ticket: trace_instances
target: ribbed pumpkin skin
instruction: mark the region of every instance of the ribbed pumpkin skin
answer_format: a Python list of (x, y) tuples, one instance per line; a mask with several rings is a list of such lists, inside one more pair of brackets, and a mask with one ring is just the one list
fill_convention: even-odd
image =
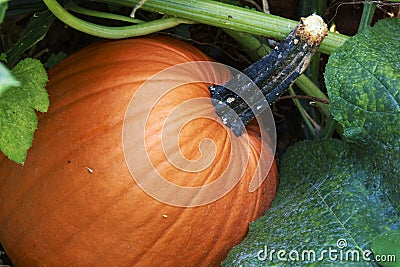
[[(256, 191), (249, 193), (249, 184), (259, 157), (260, 141), (256, 134), (249, 136), (252, 154), (248, 166), (243, 166), (240, 155), (234, 155), (233, 159), (238, 161), (232, 173), (241, 171), (246, 168), (246, 173), (234, 189), (220, 199), (207, 205), (190, 208), (176, 207), (159, 202), (142, 191), (132, 178), (125, 161), (122, 143), (122, 129), (125, 112), (137, 88), (148, 78), (166, 67), (185, 62), (209, 59), (198, 50), (182, 42), (167, 38), (147, 37), (96, 44), (82, 50), (66, 59), (49, 73), (48, 91), (50, 96), (50, 110), (44, 114), (39, 114), (39, 126), (25, 164), (21, 167), (0, 155), (0, 239), (7, 253), (17, 266), (219, 266), (229, 250), (243, 239), (251, 222), (261, 215), (271, 205), (277, 186), (277, 170), (274, 162), (268, 177)], [(192, 185), (204, 184), (217, 177), (225, 168), (230, 152), (225, 129), (216, 123), (198, 120), (183, 129), (183, 153), (194, 158), (198, 157), (198, 142), (206, 137), (211, 138), (217, 146), (217, 160), (208, 171), (197, 174)], [(184, 96), (181, 89), (166, 96), (171, 98), (171, 110), (174, 102), (202, 96), (209, 96), (207, 85), (186, 85)], [(160, 133), (154, 132), (149, 137), (151, 154), (155, 162), (163, 161), (162, 152), (156, 146)], [(177, 173), (170, 180), (183, 185), (192, 174)], [(213, 113), (211, 101), (203, 108)], [(153, 119), (150, 123), (157, 124), (159, 120)], [(166, 167), (166, 175), (172, 171)], [(185, 146), (188, 141), (195, 144)], [(239, 146), (247, 143), (238, 141)], [(168, 109), (165, 104), (160, 108)]]

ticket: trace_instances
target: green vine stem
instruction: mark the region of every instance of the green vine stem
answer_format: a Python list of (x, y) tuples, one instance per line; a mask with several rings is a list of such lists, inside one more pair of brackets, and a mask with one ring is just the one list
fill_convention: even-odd
[[(310, 78), (303, 74), (304, 75), (299, 76), (296, 81), (295, 83), (297, 87), (307, 95), (310, 96), (314, 97), (318, 99), (328, 100), (328, 98)], [(325, 116), (330, 116), (330, 112), (329, 105), (324, 103), (318, 102), (315, 103), (321, 111)]]
[(366, 27), (370, 26), (371, 23), (373, 18), (376, 6), (373, 0), (366, 0), (364, 3), (363, 10), (358, 29), (358, 33), (362, 32)]
[(73, 28), (86, 33), (92, 35), (104, 38), (112, 39), (116, 39), (125, 38), (144, 35), (156, 32), (170, 28), (178, 25), (182, 23), (193, 23), (190, 21), (185, 19), (177, 18), (166, 18), (160, 19), (153, 21), (141, 23), (136, 25), (116, 27), (103, 26), (88, 22), (74, 16), (68, 12), (55, 0), (43, 0), (43, 1), (52, 13), (59, 19), (69, 26)]
[(109, 13), (94, 10), (88, 9), (81, 7), (70, 1), (65, 5), (65, 9), (76, 13), (93, 17), (95, 17), (113, 20), (118, 21), (129, 22), (135, 24), (139, 23), (143, 23), (144, 21), (126, 16)]
[(320, 129), (319, 125), (313, 125), (315, 124), (307, 113), (304, 109), (300, 102), (296, 97), (296, 95), (292, 87), (290, 86), (288, 90), (290, 95), (293, 96), (292, 100), (294, 104), (297, 108), (298, 109), (300, 114), (304, 121), (306, 126), (314, 137), (317, 135), (317, 131), (321, 130)]
[[(272, 15), (257, 11), (227, 4), (222, 3), (218, 1), (204, 0), (146, 0), (141, 9), (152, 12), (159, 13), (200, 23), (233, 30), (283, 40), (297, 24), (297, 22), (277, 16)], [(330, 54), (347, 40), (348, 36), (336, 33), (330, 32), (320, 46), (319, 51), (323, 53)], [(136, 0), (95, 0), (96, 2), (111, 3), (133, 8), (140, 1)], [(54, 2), (47, 0), (44, 2)]]
[(238, 43), (241, 48), (245, 50), (245, 52), (251, 61), (256, 61), (258, 60), (270, 52), (271, 48), (266, 44), (261, 43), (259, 39), (258, 39), (254, 36), (246, 33), (234, 31), (235, 30), (224, 29), (224, 31)]
[(327, 138), (332, 137), (335, 131), (340, 135), (341, 139), (344, 139), (343, 132), (343, 128), (339, 127), (339, 125), (335, 120), (332, 115), (330, 116), (329, 116), (323, 128), (319, 133), (319, 137), (323, 138)]

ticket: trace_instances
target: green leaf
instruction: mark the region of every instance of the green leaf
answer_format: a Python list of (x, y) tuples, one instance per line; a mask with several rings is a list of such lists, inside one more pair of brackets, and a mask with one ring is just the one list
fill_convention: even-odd
[(37, 127), (37, 117), (35, 111), (46, 112), (49, 105), (49, 100), (45, 86), (48, 80), (46, 71), (40, 61), (29, 58), (19, 62), (17, 66), (10, 73), (20, 82), (20, 86), (13, 87), (5, 92), (0, 99), (0, 148), (5, 155), (10, 159), (18, 163), (23, 163), (26, 157), (27, 151), (32, 145), (33, 135)]
[[(362, 143), (368, 146), (373, 146), (377, 149), (374, 153), (377, 159), (382, 159), (383, 164), (390, 164), (386, 171), (394, 173), (383, 176), (383, 186), (397, 211), (400, 215), (400, 184), (398, 180), (400, 176), (400, 168), (398, 164), (400, 160), (400, 62), (400, 19), (387, 19), (379, 21), (374, 27), (368, 27), (361, 33), (351, 38), (331, 56), (326, 67), (325, 78), (330, 100), (331, 111), (336, 120), (344, 127), (345, 134), (350, 141)], [(395, 151), (395, 153), (386, 153), (387, 149)]]
[[(382, 189), (381, 181), (384, 175), (382, 169), (387, 167), (378, 164), (370, 155), (374, 151), (369, 151), (365, 148), (337, 140), (317, 140), (298, 143), (290, 148), (282, 159), (279, 190), (271, 208), (266, 211), (265, 215), (250, 225), (249, 233), (244, 241), (230, 252), (222, 266), (305, 266), (357, 266), (375, 266), (367, 260), (372, 259), (370, 244), (376, 235), (400, 227), (400, 219), (387, 196)], [(286, 261), (278, 259), (278, 250), (283, 250), (286, 254), (280, 254)], [(330, 256), (328, 251), (333, 251)]]
[(400, 230), (393, 230), (384, 233), (376, 238), (374, 240), (371, 246), (371, 248), (374, 253), (376, 261), (382, 266), (387, 267), (394, 267), (399, 266), (400, 258)]
[(0, 0), (0, 23), (2, 23), (7, 9), (8, 7), (8, 1), (6, 0)]
[(370, 153), (370, 157), (374, 157), (378, 165), (384, 166), (382, 169), (383, 178), (382, 176), (382, 190), (384, 190), (398, 214), (400, 215), (400, 151), (393, 149), (374, 149), (374, 151)]
[(7, 57), (6, 53), (1, 53), (0, 56), (0, 61), (7, 63)]
[(0, 98), (4, 92), (13, 86), (18, 86), (19, 84), (20, 83), (16, 80), (14, 78), (10, 73), (8, 69), (2, 64), (0, 62)]
[(368, 27), (361, 33), (349, 39), (337, 51), (332, 54), (326, 67), (325, 79), (331, 105), (331, 111), (334, 117), (344, 128), (344, 134), (350, 140), (380, 147), (400, 150), (400, 59), (400, 19), (387, 19), (378, 22), (374, 27)]
[(7, 56), (8, 62), (10, 66), (14, 66), (18, 61), (21, 54), (36, 44), (44, 38), (47, 32), (55, 18), (55, 16), (48, 9), (46, 11), (34, 14), (31, 19), (26, 28), (25, 28), (16, 44), (7, 52)]

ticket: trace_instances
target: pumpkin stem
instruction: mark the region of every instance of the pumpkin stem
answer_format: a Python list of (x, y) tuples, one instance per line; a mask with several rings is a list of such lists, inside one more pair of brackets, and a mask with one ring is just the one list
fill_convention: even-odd
[(242, 75), (237, 75), (223, 85), (213, 85), (209, 87), (213, 104), (218, 115), (224, 124), (231, 128), (236, 136), (240, 136), (244, 130), (249, 121), (261, 113), (271, 104), (279, 98), (295, 80), (300, 75), (304, 72), (313, 56), (320, 44), (327, 34), (327, 26), (319, 15), (312, 15), (306, 18), (302, 18), (294, 30), (267, 55), (244, 70), (243, 73), (257, 85), (257, 88)]

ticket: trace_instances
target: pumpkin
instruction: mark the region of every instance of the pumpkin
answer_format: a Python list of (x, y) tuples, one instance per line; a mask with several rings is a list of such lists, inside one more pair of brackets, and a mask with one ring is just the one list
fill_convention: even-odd
[[(49, 111), (39, 115), (39, 126), (34, 137), (34, 141), (23, 167), (0, 156), (0, 240), (9, 256), (17, 266), (219, 266), (231, 248), (236, 245), (244, 238), (250, 222), (261, 216), (270, 205), (275, 195), (278, 179), (273, 153), (266, 158), (273, 163), (266, 179), (256, 190), (249, 192), (249, 187), (258, 164), (267, 166), (268, 162), (260, 162), (261, 139), (257, 125), (249, 126), (248, 132), (239, 137), (230, 137), (229, 130), (216, 120), (211, 120), (204, 118), (194, 119), (180, 127), (178, 144), (182, 155), (192, 161), (202, 156), (201, 140), (212, 139), (215, 150), (214, 161), (198, 172), (186, 172), (170, 163), (164, 154), (160, 138), (164, 122), (170, 113), (180, 104), (193, 98), (209, 98), (210, 94), (206, 83), (185, 84), (162, 96), (148, 117), (145, 134), (148, 156), (158, 172), (168, 180), (181, 186), (202, 186), (215, 180), (226, 170), (231, 175), (239, 174), (241, 178), (233, 188), (223, 196), (206, 204), (188, 207), (169, 204), (158, 200), (144, 191), (131, 174), (125, 159), (122, 132), (127, 119), (134, 122), (139, 118), (124, 116), (132, 98), (147, 79), (168, 67), (187, 62), (210, 60), (206, 55), (188, 44), (173, 39), (160, 37), (142, 37), (134, 39), (102, 42), (85, 48), (70, 56), (49, 72), (48, 90), (51, 104)], [(211, 101), (204, 101), (195, 108), (210, 114), (216, 114)], [(229, 78), (227, 73), (210, 69), (206, 74), (223, 80)], [(230, 155), (234, 145), (245, 155)], [(168, 80), (154, 82), (150, 90), (157, 91), (157, 87)], [(144, 165), (139, 157), (133, 161), (140, 169)], [(180, 112), (183, 119), (191, 112)], [(234, 161), (227, 170), (227, 161)], [(135, 144), (129, 143), (134, 152)]]

